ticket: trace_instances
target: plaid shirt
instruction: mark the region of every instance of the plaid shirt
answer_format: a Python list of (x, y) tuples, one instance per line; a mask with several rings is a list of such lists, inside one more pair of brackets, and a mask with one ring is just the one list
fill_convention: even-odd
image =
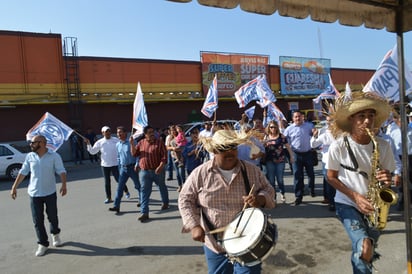
[[(234, 170), (231, 181), (227, 183), (212, 159), (197, 168), (191, 173), (184, 184), (179, 196), (178, 204), (183, 223), (183, 227), (182, 232), (186, 233), (196, 226), (200, 225), (206, 231), (227, 226), (236, 216), (242, 209), (244, 205), (242, 196), (247, 196), (245, 185), (241, 169), (241, 164), (240, 160)], [(273, 208), (275, 205), (274, 197), (275, 193), (273, 188), (268, 182), (264, 175), (258, 167), (243, 161), (249, 182), (251, 188), (254, 184), (255, 194), (264, 195), (266, 200), (265, 208)], [(217, 253), (225, 252), (223, 248), (217, 243), (212, 235), (205, 235), (205, 245)], [(214, 227), (210, 229), (200, 215), (201, 210)]]

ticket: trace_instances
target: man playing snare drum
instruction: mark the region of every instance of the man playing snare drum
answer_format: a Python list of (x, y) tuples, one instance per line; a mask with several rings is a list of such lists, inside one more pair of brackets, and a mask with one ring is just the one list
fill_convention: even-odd
[[(261, 273), (262, 267), (260, 262), (252, 266), (243, 265), (237, 261), (228, 258), (223, 246), (217, 242), (222, 239), (224, 228), (241, 212), (245, 205), (258, 208), (275, 208), (274, 190), (258, 167), (254, 165), (238, 160), (237, 153), (237, 145), (248, 142), (249, 135), (229, 130), (219, 130), (211, 137), (199, 139), (207, 151), (214, 153), (215, 157), (195, 169), (187, 179), (179, 195), (179, 208), (183, 223), (182, 233), (191, 232), (193, 240), (204, 243), (204, 250), (208, 266), (208, 273)], [(217, 229), (223, 232), (219, 233), (207, 233)]]

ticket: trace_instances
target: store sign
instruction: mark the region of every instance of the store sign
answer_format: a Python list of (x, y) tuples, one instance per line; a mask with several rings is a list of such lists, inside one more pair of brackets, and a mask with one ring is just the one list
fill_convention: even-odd
[(219, 97), (230, 97), (234, 96), (234, 92), (240, 88), (240, 87), (258, 76), (264, 74), (268, 80), (269, 78), (269, 56), (261, 55), (231, 54), (207, 52), (201, 52), (202, 74), (203, 95), (206, 96), (209, 87), (216, 74), (217, 76), (217, 88)]
[(280, 80), (281, 94), (286, 95), (318, 95), (325, 89), (329, 82), (328, 73), (330, 73), (331, 62), (330, 59), (307, 58), (301, 57), (292, 57), (280, 56), (279, 60), (280, 72)]

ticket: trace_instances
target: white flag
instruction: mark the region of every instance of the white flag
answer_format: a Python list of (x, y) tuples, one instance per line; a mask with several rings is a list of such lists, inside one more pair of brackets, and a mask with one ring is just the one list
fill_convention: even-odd
[(133, 136), (136, 136), (142, 133), (143, 133), (143, 128), (148, 125), (148, 120), (146, 110), (144, 103), (142, 90), (141, 89), (140, 82), (138, 82), (136, 95), (135, 100), (133, 106), (132, 128), (137, 129)]
[(42, 135), (46, 138), (47, 142), (46, 146), (53, 151), (57, 151), (64, 142), (68, 140), (73, 131), (71, 128), (50, 113), (46, 112), (41, 118), (26, 134), (26, 140), (31, 140), (33, 136), (38, 135)]
[[(378, 68), (372, 77), (364, 87), (362, 92), (371, 92), (376, 94), (381, 97), (386, 99), (391, 102), (395, 103), (400, 101), (399, 94), (399, 83), (398, 62), (397, 45), (395, 45), (393, 49), (386, 54)], [(407, 95), (412, 92), (412, 74), (408, 67), (406, 62), (404, 66), (405, 72), (405, 94)]]

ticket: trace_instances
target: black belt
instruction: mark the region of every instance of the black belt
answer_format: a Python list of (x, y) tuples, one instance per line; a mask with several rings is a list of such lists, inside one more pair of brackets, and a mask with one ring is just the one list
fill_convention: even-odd
[(122, 167), (126, 167), (135, 166), (135, 163), (131, 164), (125, 165), (121, 165)]
[(293, 151), (293, 152), (297, 154), (305, 154), (310, 152), (310, 150), (305, 152)]

